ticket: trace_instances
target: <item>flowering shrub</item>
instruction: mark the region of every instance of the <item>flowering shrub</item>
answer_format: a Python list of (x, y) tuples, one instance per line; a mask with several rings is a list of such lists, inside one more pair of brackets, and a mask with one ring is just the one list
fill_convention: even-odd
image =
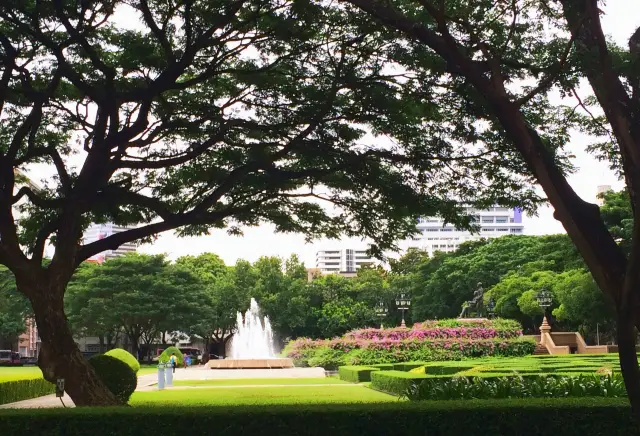
[(424, 327), (409, 329), (367, 329), (357, 330), (350, 332), (345, 335), (345, 339), (360, 340), (408, 340), (415, 339), (419, 340), (440, 339), (460, 338), (473, 339), (514, 338), (523, 335), (520, 329), (499, 329), (483, 327), (465, 327), (464, 326), (447, 328), (439, 327)]
[(431, 321), (415, 324), (413, 328), (365, 329), (351, 331), (342, 337), (329, 340), (315, 340), (307, 338), (301, 338), (290, 342), (282, 353), (287, 357), (292, 358), (297, 366), (320, 366), (331, 368), (341, 365), (365, 365), (414, 361), (423, 362), (449, 360), (459, 360), (464, 358), (494, 356), (516, 357), (532, 354), (535, 348), (535, 340), (522, 337), (521, 327), (517, 321), (500, 319), (490, 320), (452, 320)]
[[(430, 361), (459, 360), (465, 358), (495, 356), (514, 357), (532, 354), (535, 348), (535, 339), (521, 337), (507, 339), (497, 338), (476, 340), (467, 338), (447, 339), (434, 339), (422, 340), (415, 338), (400, 340), (384, 340), (344, 339), (322, 340), (312, 341), (307, 339), (292, 341), (284, 350), (285, 356), (292, 358), (297, 366), (325, 366), (332, 367), (344, 364), (351, 365), (369, 365), (379, 363), (391, 363), (413, 361), (426, 362)], [(321, 360), (325, 365), (319, 365)]]

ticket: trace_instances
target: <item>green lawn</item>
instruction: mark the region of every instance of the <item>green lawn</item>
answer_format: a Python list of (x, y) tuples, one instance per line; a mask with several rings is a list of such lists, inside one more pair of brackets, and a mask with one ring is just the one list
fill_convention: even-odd
[(27, 367), (0, 367), (0, 382), (34, 379), (42, 378), (43, 376), (41, 371), (39, 367), (35, 366), (29, 366)]
[(250, 385), (301, 385), (334, 384), (348, 384), (348, 382), (343, 381), (336, 377), (327, 377), (323, 378), (281, 378), (259, 379), (227, 379), (205, 380), (176, 380), (173, 382), (174, 386), (227, 386)]
[(153, 365), (143, 364), (140, 369), (137, 375), (139, 376), (156, 373), (157, 371), (157, 365)]
[(339, 386), (305, 387), (300, 386), (284, 387), (266, 387), (215, 389), (192, 389), (143, 392), (134, 392), (129, 404), (133, 406), (165, 406), (178, 407), (250, 405), (280, 405), (325, 404), (338, 403), (342, 404), (357, 403), (386, 403), (399, 401), (397, 397), (378, 392), (362, 386), (352, 385)]
[[(13, 367), (4, 367), (0, 366), (0, 382), (23, 380), (42, 378), (43, 376), (39, 367), (35, 366)], [(141, 370), (138, 372), (138, 376), (155, 373), (157, 370), (157, 365), (141, 365)]]

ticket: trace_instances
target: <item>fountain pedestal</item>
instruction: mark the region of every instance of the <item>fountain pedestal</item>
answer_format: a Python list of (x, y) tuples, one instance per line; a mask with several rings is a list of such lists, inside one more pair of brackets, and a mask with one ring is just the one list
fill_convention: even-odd
[(294, 366), (292, 359), (286, 358), (269, 358), (267, 359), (217, 359), (211, 360), (207, 363), (207, 367), (211, 369), (274, 369), (293, 368)]

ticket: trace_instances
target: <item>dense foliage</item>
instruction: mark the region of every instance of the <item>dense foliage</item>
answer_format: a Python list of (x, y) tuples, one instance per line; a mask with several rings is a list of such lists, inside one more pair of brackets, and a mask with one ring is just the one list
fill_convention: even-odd
[(135, 372), (128, 364), (117, 358), (105, 355), (95, 355), (88, 360), (100, 379), (116, 397), (120, 401), (125, 405), (137, 387), (137, 377)]
[(14, 276), (7, 268), (0, 266), (0, 348), (5, 349), (15, 349), (15, 343), (19, 334), (23, 333), (26, 329), (25, 320), (33, 316), (29, 302), (25, 297), (17, 292)]
[(140, 343), (151, 344), (159, 338), (162, 332), (180, 330), (186, 331), (201, 316), (200, 305), (204, 298), (200, 283), (191, 272), (177, 265), (170, 265), (162, 255), (153, 256), (136, 254), (131, 254), (126, 256), (115, 258), (99, 266), (93, 266), (81, 269), (70, 285), (65, 301), (71, 324), (78, 334), (115, 337), (120, 331), (126, 335), (133, 348), (133, 354), (138, 358)]

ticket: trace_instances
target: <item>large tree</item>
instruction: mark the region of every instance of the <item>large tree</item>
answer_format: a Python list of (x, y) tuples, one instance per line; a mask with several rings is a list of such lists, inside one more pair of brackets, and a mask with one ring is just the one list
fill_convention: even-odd
[(108, 260), (104, 264), (83, 270), (75, 276), (70, 286), (67, 301), (67, 306), (72, 324), (94, 334), (101, 332), (104, 336), (115, 328), (121, 329), (128, 339), (134, 355), (139, 356), (140, 345), (144, 342), (149, 347), (163, 332), (185, 331), (205, 314), (201, 309), (201, 303), (205, 298), (203, 283), (189, 270), (179, 265), (170, 265), (162, 255), (153, 256), (137, 254), (130, 254), (126, 256)]
[(92, 263), (83, 263), (75, 273), (68, 287), (65, 297), (65, 309), (71, 329), (76, 336), (94, 336), (99, 338), (100, 351), (104, 352), (114, 347), (122, 328), (120, 321), (112, 316), (111, 312), (105, 309), (105, 299), (110, 297), (109, 291), (105, 294), (88, 286), (89, 281), (96, 275), (99, 265)]
[[(391, 1), (369, 0), (347, 0), (354, 8), (346, 8), (374, 34), (398, 41), (393, 58), (405, 66), (406, 71), (422, 78), (424, 90), (438, 90), (424, 96), (455, 112), (451, 125), (457, 127), (464, 122), (467, 127), (443, 130), (448, 139), (468, 144), (482, 141), (487, 149), (500, 148), (524, 174), (540, 184), (560, 221), (583, 257), (599, 287), (616, 307), (621, 367), (630, 400), (636, 415), (640, 419), (640, 372), (636, 350), (636, 327), (640, 325), (640, 121), (640, 29), (630, 36), (628, 49), (611, 45), (602, 30), (598, 0), (500, 1), (489, 0), (467, 1), (403, 0)], [(581, 199), (567, 181), (563, 163), (556, 158), (568, 139), (567, 130), (557, 128), (559, 121), (569, 127), (576, 123), (600, 137), (591, 149), (601, 153), (624, 176), (633, 212), (632, 240), (628, 256), (608, 231), (597, 206)], [(573, 107), (554, 107), (547, 96), (553, 88), (574, 100)], [(580, 78), (587, 78), (594, 96), (588, 98), (577, 91)], [(589, 109), (590, 103), (600, 107), (604, 115)]]
[[(147, 241), (160, 232), (174, 230), (180, 235), (198, 235), (219, 227), (238, 235), (242, 226), (270, 222), (281, 232), (301, 232), (311, 237), (345, 234), (371, 238), (382, 249), (413, 230), (416, 216), (441, 213), (461, 224), (453, 196), (464, 196), (480, 206), (499, 201), (530, 206), (538, 199), (520, 177), (506, 183), (498, 169), (510, 156), (492, 163), (486, 154), (454, 155), (447, 144), (430, 138), (434, 128), (420, 121), (434, 110), (407, 76), (384, 68), (391, 45), (354, 26), (341, 11), (307, 2), (252, 0), (7, 0), (0, 4), (0, 261), (16, 275), (17, 289), (30, 299), (42, 340), (39, 364), (47, 381), (65, 377), (70, 395), (76, 405), (108, 405), (117, 403), (78, 351), (63, 311), (64, 290), (79, 263), (94, 255), (132, 241)], [(492, 169), (499, 192), (464, 178), (449, 179), (465, 157), (477, 168)], [(79, 241), (89, 222), (110, 222), (137, 227), (84, 245)], [(15, 168), (30, 169), (47, 167), (43, 189), (16, 185)], [(43, 266), (43, 252), (49, 240), (55, 247), (50, 265)], [(362, 142), (366, 133), (393, 139), (384, 143)], [(14, 208), (19, 208), (21, 219), (14, 217)]]
[[(461, 249), (453, 253), (439, 254), (417, 266), (415, 273), (409, 275), (406, 286), (412, 293), (414, 297), (412, 312), (419, 319), (443, 318), (457, 316), (460, 312), (462, 304), (470, 298), (480, 281), (486, 291), (499, 282), (510, 271), (527, 270), (533, 271), (546, 270), (561, 272), (568, 269), (584, 267), (584, 263), (569, 239), (566, 235), (552, 235), (543, 237), (510, 235), (495, 239), (462, 244)], [(513, 316), (519, 309), (514, 305), (515, 312), (503, 312), (503, 315)], [(528, 265), (535, 261), (536, 265)]]

